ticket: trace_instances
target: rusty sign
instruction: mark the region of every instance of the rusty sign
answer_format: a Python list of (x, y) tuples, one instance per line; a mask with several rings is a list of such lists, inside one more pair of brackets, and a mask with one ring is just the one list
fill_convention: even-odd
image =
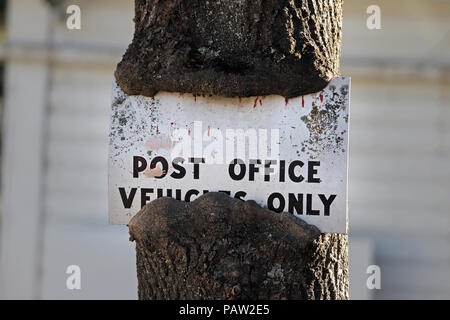
[(350, 78), (334, 78), (323, 91), (291, 99), (275, 96), (244, 98), (231, 98), (162, 92), (154, 97), (128, 96), (114, 83), (110, 136), (109, 171), (109, 210), (110, 222), (114, 224), (126, 224), (146, 203), (159, 197), (171, 197), (184, 201), (191, 201), (207, 192), (220, 191), (243, 200), (253, 200), (275, 212), (289, 212), (318, 227), (322, 232), (347, 233), (347, 173)]

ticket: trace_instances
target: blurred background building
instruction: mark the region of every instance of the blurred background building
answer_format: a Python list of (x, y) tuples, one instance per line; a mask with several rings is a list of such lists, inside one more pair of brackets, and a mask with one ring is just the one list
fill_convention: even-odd
[[(134, 0), (85, 0), (75, 1), (13, 0), (0, 2), (1, 41), (0, 53), (2, 80), (0, 85), (2, 126), (1, 146), (0, 277), (0, 298), (49, 299), (137, 299), (134, 244), (128, 241), (127, 227), (107, 225), (107, 151), (111, 85), (116, 64), (132, 39)], [(352, 76), (349, 189), (351, 298), (368, 299), (413, 299), (450, 298), (450, 206), (448, 202), (450, 195), (450, 0), (345, 0), (342, 75)], [(66, 7), (71, 4), (80, 5), (82, 12), (82, 30), (68, 30), (66, 26)], [(66, 268), (74, 263), (82, 269), (82, 290), (66, 290)], [(380, 5), (382, 30), (369, 30), (366, 25), (368, 5)], [(367, 290), (368, 265), (379, 265), (381, 269), (381, 290)]]

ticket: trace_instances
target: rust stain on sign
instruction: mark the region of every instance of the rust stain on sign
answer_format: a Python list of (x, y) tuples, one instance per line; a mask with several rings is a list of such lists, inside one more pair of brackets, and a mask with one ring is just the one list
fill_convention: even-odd
[(130, 218), (147, 202), (159, 197), (166, 196), (186, 201), (192, 201), (201, 194), (212, 191), (222, 191), (237, 198), (256, 201), (276, 212), (287, 211), (318, 227), (323, 232), (347, 233), (347, 167), (350, 78), (334, 78), (322, 92), (288, 99), (276, 95), (244, 98), (227, 98), (215, 96), (187, 95), (163, 92), (154, 97), (128, 96), (114, 83), (110, 138), (109, 181), (110, 222), (120, 224), (127, 224)]

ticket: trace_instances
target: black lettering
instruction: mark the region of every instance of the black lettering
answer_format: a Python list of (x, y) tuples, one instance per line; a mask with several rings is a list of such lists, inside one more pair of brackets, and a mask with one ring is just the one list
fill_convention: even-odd
[[(233, 180), (238, 181), (243, 179), (246, 173), (246, 167), (242, 160), (238, 159), (235, 159), (230, 163), (229, 168), (229, 175)], [(240, 167), (240, 171), (238, 175), (237, 173), (236, 175), (235, 168), (238, 163)]]
[(184, 178), (186, 174), (186, 170), (183, 166), (179, 165), (179, 163), (183, 164), (184, 162), (184, 158), (178, 157), (173, 160), (172, 164), (173, 168), (179, 172), (172, 172), (172, 174), (170, 176), (175, 179), (180, 179)]
[(137, 188), (131, 188), (129, 197), (126, 194), (126, 192), (125, 188), (121, 187), (120, 186), (119, 190), (122, 201), (125, 209), (130, 209), (132, 205), (133, 201), (137, 191)]
[(152, 188), (142, 188), (141, 191), (141, 208), (143, 208), (147, 203), (147, 202), (151, 200), (149, 195), (147, 194), (151, 193), (150, 194), (154, 192), (154, 189)]
[(302, 161), (296, 160), (297, 161), (293, 161), (289, 166), (289, 168), (288, 172), (290, 180), (297, 183), (300, 182), (301, 182), (305, 179), (304, 178), (302, 175), (296, 176), (295, 173), (295, 169), (297, 166), (302, 167), (303, 167), (304, 163)]
[(275, 160), (265, 160), (265, 164), (264, 166), (265, 170), (264, 181), (268, 182), (270, 181), (270, 177), (271, 173), (274, 173), (274, 169), (272, 168), (271, 167), (272, 164), (276, 164), (278, 162)]
[(259, 172), (259, 168), (258, 168), (254, 165), (259, 164), (261, 164), (261, 160), (257, 159), (259, 160), (250, 160), (249, 169), (249, 181), (254, 181), (255, 173), (258, 172)]
[(194, 179), (198, 180), (199, 178), (199, 164), (201, 163), (205, 163), (205, 159), (203, 158), (190, 158), (189, 161), (194, 164), (194, 169), (193, 173)]
[(156, 157), (151, 161), (150, 165), (150, 169), (155, 169), (157, 163), (161, 163), (162, 164), (162, 168), (163, 174), (160, 176), (154, 178), (160, 179), (164, 178), (167, 174), (168, 170), (168, 163), (166, 159), (162, 157)]
[(311, 183), (320, 183), (320, 178), (315, 178), (314, 175), (317, 174), (318, 170), (314, 168), (317, 166), (320, 166), (320, 161), (310, 161), (308, 164), (308, 182)]
[(320, 215), (320, 211), (318, 210), (313, 210), (312, 207), (312, 194), (307, 194), (306, 207), (306, 215), (312, 215), (316, 216)]
[(295, 194), (291, 193), (289, 193), (288, 210), (288, 212), (293, 214), (296, 213), (300, 215), (303, 215), (303, 194), (297, 194), (297, 197)]
[[(158, 187), (157, 192), (157, 198), (160, 198), (164, 197), (164, 189), (159, 189)], [(166, 197), (172, 197), (172, 189), (166, 189)]]
[[(273, 211), (277, 213), (282, 213), (284, 210), (285, 204), (285, 200), (282, 194), (278, 193), (272, 193), (269, 197), (267, 203), (268, 205), (268, 209)], [(278, 199), (279, 203), (278, 207), (275, 207), (274, 204), (274, 200), (277, 199)]]
[(281, 182), (285, 182), (285, 167), (286, 165), (285, 160), (281, 160), (280, 163), (280, 172), (279, 181)]
[(324, 206), (324, 214), (325, 216), (329, 216), (330, 214), (330, 208), (333, 201), (334, 201), (337, 196), (338, 195), (329, 195), (331, 196), (327, 199), (324, 194), (319, 194), (319, 198), (320, 198)]
[(234, 198), (241, 200), (243, 200), (244, 197), (245, 199), (246, 193), (247, 192), (242, 191), (238, 191), (237, 193), (236, 191)]
[(134, 156), (133, 159), (133, 178), (137, 178), (139, 177), (139, 173), (145, 171), (147, 167), (147, 162), (145, 158), (138, 156)]
[(194, 195), (198, 195), (199, 193), (199, 191), (194, 189), (192, 189), (188, 191), (185, 196), (185, 200), (186, 202), (190, 202), (191, 201), (191, 197)]

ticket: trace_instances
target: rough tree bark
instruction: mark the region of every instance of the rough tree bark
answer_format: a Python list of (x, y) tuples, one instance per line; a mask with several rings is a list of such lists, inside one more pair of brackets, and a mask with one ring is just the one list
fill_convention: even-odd
[(261, 207), (252, 201), (245, 202), (231, 198), (223, 193), (208, 193), (189, 204), (168, 198), (161, 198), (150, 203), (133, 218), (129, 225), (131, 240), (136, 241), (139, 299), (348, 299), (348, 289), (347, 236), (320, 234), (319, 230), (288, 213), (276, 214)]
[(153, 96), (159, 91), (182, 92), (244, 97), (277, 94), (290, 98), (318, 91), (324, 88), (330, 79), (339, 73), (339, 65), (342, 19), (342, 0), (139, 0), (135, 0), (136, 9), (134, 38), (115, 73), (118, 84), (126, 94)]
[[(136, 0), (135, 35), (115, 74), (118, 85), (129, 95), (139, 94), (153, 97), (158, 91), (189, 92), (195, 94), (210, 94), (226, 96), (258, 96), (278, 94), (288, 98), (322, 90), (333, 76), (338, 76), (342, 22), (342, 0)], [(139, 299), (349, 299), (347, 235), (320, 234), (317, 229), (288, 214), (276, 214), (259, 207), (254, 203), (232, 199), (222, 194), (210, 193), (189, 204), (163, 198), (151, 202), (132, 219), (129, 225), (131, 240), (136, 241)]]

